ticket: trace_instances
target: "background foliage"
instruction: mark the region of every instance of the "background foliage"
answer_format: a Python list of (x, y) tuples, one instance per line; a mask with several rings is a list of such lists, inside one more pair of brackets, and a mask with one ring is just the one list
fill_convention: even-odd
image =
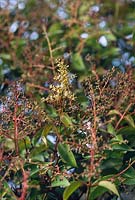
[(0, 199), (39, 200), (76, 199), (80, 200), (87, 199), (91, 200), (98, 199), (133, 199), (134, 195), (132, 191), (135, 184), (135, 150), (134, 145), (135, 121), (135, 89), (134, 74), (135, 58), (134, 54), (135, 46), (134, 28), (135, 2), (131, 0), (93, 0), (89, 1), (85, 0), (59, 0), (47, 0), (7, 1), (0, 0), (0, 93), (1, 97), (0, 106)]

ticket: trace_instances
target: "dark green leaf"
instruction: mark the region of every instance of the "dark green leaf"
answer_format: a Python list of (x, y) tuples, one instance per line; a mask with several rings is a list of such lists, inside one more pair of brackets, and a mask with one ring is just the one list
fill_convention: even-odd
[(124, 144), (113, 144), (112, 147), (114, 150), (123, 151), (135, 151), (135, 150), (129, 147), (128, 145)]
[(135, 180), (135, 169), (132, 167), (130, 167), (123, 175), (123, 177), (132, 179), (133, 177)]
[(131, 135), (135, 136), (135, 128), (131, 127), (126, 127), (119, 129), (118, 134), (125, 135)]
[(101, 167), (102, 170), (113, 169), (119, 169), (122, 165), (123, 161), (122, 163), (122, 156), (120, 159), (116, 158), (110, 158), (103, 161)]
[(134, 147), (135, 143), (135, 128), (131, 127), (126, 127), (119, 129), (119, 130), (117, 134), (120, 135), (122, 135), (124, 139), (128, 140), (128, 142), (129, 142), (131, 147)]

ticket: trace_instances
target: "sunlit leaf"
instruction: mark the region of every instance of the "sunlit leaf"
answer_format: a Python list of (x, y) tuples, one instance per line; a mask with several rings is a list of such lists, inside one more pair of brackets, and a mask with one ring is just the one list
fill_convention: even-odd
[(113, 183), (109, 181), (100, 181), (98, 184), (98, 185), (103, 187), (111, 191), (118, 196), (119, 196), (118, 190), (117, 189), (114, 183)]
[(0, 58), (7, 60), (11, 60), (11, 55), (10, 54), (2, 53), (0, 54)]
[(133, 119), (131, 115), (126, 115), (124, 118), (129, 124), (130, 125), (135, 128), (135, 124)]
[(108, 114), (109, 115), (117, 115), (121, 116), (121, 113), (117, 110), (110, 110)]

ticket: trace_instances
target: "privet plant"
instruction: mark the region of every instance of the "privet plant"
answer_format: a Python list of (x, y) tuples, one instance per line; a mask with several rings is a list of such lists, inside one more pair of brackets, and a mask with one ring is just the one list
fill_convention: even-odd
[[(75, 89), (73, 84), (78, 77), (68, 72), (68, 67), (63, 60), (57, 60), (54, 64), (55, 68), (53, 80), (49, 85), (48, 90), (42, 99), (35, 101), (31, 96), (27, 94), (27, 89), (22, 81), (13, 82), (8, 88), (5, 95), (0, 100), (0, 192), (0, 200), (7, 200), (9, 199), (14, 200), (68, 200), (66, 199), (75, 200), (91, 200), (103, 198), (106, 199), (116, 199), (121, 196), (119, 188), (126, 185), (133, 185), (135, 182), (135, 159), (134, 139), (135, 127), (134, 119), (135, 105), (135, 88), (134, 73), (131, 69), (125, 73), (123, 73), (113, 68), (102, 75), (98, 74), (94, 67), (88, 78), (81, 80), (78, 87), (80, 89)], [(80, 102), (79, 96), (83, 97)]]

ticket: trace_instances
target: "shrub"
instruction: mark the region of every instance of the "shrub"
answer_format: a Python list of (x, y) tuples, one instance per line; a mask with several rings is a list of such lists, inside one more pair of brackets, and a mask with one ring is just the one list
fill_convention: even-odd
[[(9, 198), (13, 195), (13, 199), (36, 199), (63, 199), (69, 199), (80, 199), (83, 194), (86, 199), (94, 199), (103, 194), (109, 190), (119, 197), (119, 194), (116, 185), (118, 186), (122, 183), (135, 182), (130, 173), (134, 173), (134, 148), (132, 139), (135, 125), (132, 116), (134, 109), (135, 96), (133, 91), (135, 86), (131, 71), (124, 74), (114, 69), (101, 76), (93, 69), (92, 74), (81, 83), (81, 95), (84, 94), (84, 100), (79, 103), (79, 96), (78, 92), (73, 90), (71, 78), (67, 68), (63, 61), (58, 61), (56, 70), (52, 84), (49, 87), (48, 96), (40, 101), (40, 106), (30, 98), (26, 97), (24, 87), (21, 82), (15, 82), (8, 90), (6, 96), (1, 98), (0, 136), (1, 144), (1, 198)], [(77, 78), (72, 75), (72, 79)]]

